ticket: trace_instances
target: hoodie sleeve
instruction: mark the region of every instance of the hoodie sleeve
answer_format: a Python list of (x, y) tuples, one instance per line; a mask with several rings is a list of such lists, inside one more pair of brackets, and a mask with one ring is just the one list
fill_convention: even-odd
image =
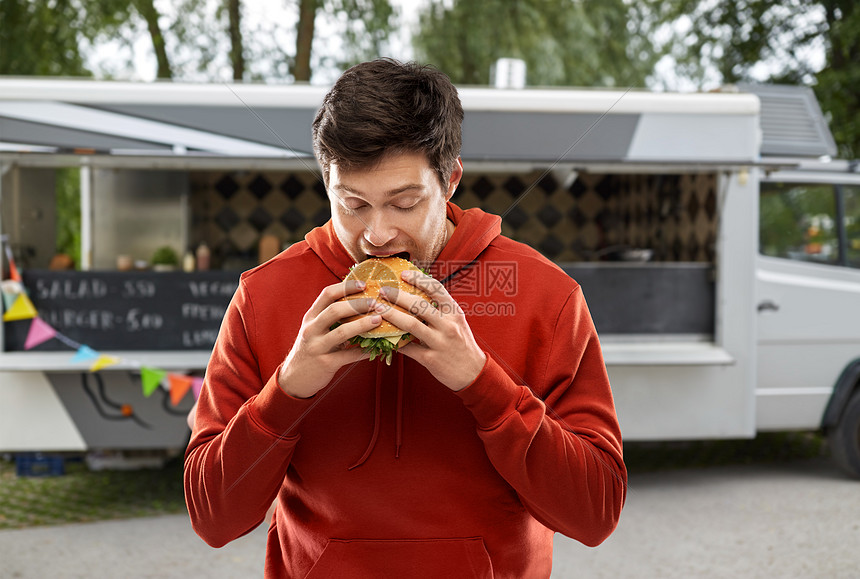
[(254, 348), (255, 324), (252, 304), (243, 280), (227, 310), (208, 366), (196, 413), (195, 424), (185, 456), (184, 475), (185, 497), (193, 528), (210, 546), (219, 547), (251, 531), (261, 522), (284, 480), (287, 468), (299, 437), (293, 430), (313, 401), (293, 399), (281, 390), (276, 379), (279, 368), (270, 376), (261, 376)]
[(623, 460), (620, 430), (598, 338), (580, 288), (576, 287), (569, 296), (559, 315), (548, 353), (536, 352), (536, 356), (549, 356), (541, 384), (517, 384), (489, 353), (483, 370), (476, 380), (458, 394), (477, 420), (478, 433), (495, 468), (516, 491), (526, 509), (546, 526), (590, 546), (600, 544), (616, 527), (626, 495), (627, 474)]

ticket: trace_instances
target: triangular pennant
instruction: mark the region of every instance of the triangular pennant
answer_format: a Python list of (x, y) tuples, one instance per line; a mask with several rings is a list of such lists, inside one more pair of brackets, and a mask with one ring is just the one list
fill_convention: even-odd
[(10, 310), (12, 307), (20, 292), (16, 292), (8, 291), (4, 287), (2, 294), (3, 300), (4, 310)]
[(22, 279), (15, 264), (14, 260), (10, 259), (8, 260), (10, 279), (15, 281), (22, 282)]
[(100, 355), (90, 368), (90, 372), (96, 372), (109, 366), (117, 364), (120, 360), (118, 358), (106, 355)]
[(77, 350), (71, 361), (73, 363), (93, 360), (99, 358), (99, 354), (93, 349), (86, 345), (81, 345)]
[(202, 388), (203, 382), (203, 377), (194, 377), (192, 380), (192, 391), (194, 399), (196, 400), (199, 398), (200, 392)]
[(147, 367), (141, 367), (141, 373), (142, 389), (145, 397), (149, 397), (157, 388), (166, 374), (166, 372), (155, 368)]
[(170, 397), (172, 405), (176, 406), (186, 394), (191, 387), (193, 381), (190, 376), (173, 374), (169, 374), (168, 377), (170, 392)]
[(9, 268), (10, 278), (18, 282), (22, 281), (21, 277), (15, 264), (15, 262), (10, 245), (8, 243), (8, 236), (3, 234), (0, 238), (0, 245), (4, 246), (7, 263), (9, 264)]
[(30, 326), (26, 340), (23, 349), (28, 350), (44, 342), (53, 338), (56, 334), (56, 330), (37, 316), (33, 320)]
[(17, 296), (17, 297), (10, 308), (6, 312), (3, 316), (3, 321), (14, 321), (27, 319), (31, 319), (37, 316), (37, 311), (26, 294), (22, 293)]

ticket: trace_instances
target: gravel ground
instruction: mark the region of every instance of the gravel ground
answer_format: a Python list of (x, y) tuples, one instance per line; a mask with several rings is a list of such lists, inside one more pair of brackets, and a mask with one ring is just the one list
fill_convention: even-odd
[[(618, 530), (602, 546), (591, 549), (557, 535), (553, 577), (626, 578), (805, 578), (857, 578), (860, 570), (860, 481), (847, 479), (825, 458), (806, 458), (785, 462), (671, 470), (631, 475), (628, 499)], [(261, 577), (266, 529), (261, 528), (223, 548), (211, 549), (195, 536), (184, 514), (113, 521), (0, 531), (0, 576), (16, 578), (197, 578)]]
[(554, 577), (586, 577), (595, 579), (642, 578), (678, 579), (703, 578), (857, 579), (860, 572), (860, 481), (846, 478), (826, 457), (775, 464), (757, 464), (649, 473), (631, 477), (628, 498), (618, 529), (603, 545), (589, 549), (557, 535)]

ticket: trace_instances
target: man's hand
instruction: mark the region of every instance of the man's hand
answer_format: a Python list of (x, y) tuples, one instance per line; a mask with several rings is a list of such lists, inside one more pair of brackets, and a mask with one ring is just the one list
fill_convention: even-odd
[(278, 384), (285, 393), (296, 398), (307, 398), (314, 395), (328, 384), (336, 372), (343, 366), (368, 357), (360, 348), (346, 348), (346, 342), (355, 336), (367, 332), (381, 323), (380, 315), (371, 315), (353, 321), (341, 323), (334, 330), (330, 329), (334, 324), (357, 314), (370, 311), (376, 307), (385, 309), (373, 299), (356, 299), (348, 301), (338, 301), (342, 297), (364, 290), (364, 282), (348, 281), (325, 287), (303, 318), (302, 324), (291, 350), (287, 356), (278, 377)]
[(419, 288), (433, 300), (435, 307), (423, 299), (392, 287), (381, 288), (380, 296), (402, 307), (420, 319), (415, 318), (391, 307), (382, 313), (383, 318), (417, 338), (421, 343), (413, 342), (399, 348), (399, 352), (416, 360), (428, 369), (436, 379), (452, 390), (457, 391), (466, 387), (479, 375), (486, 361), (486, 356), (477, 344), (461, 307), (450, 295), (440, 282), (418, 271), (407, 270), (400, 275), (404, 281)]

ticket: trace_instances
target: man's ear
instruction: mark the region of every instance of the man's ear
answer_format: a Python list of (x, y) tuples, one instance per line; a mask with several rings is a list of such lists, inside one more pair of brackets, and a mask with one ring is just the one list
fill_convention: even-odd
[(455, 161), (453, 169), (450, 176), (447, 190), (445, 200), (449, 201), (456, 190), (463, 175), (463, 167), (461, 158), (459, 156)]

